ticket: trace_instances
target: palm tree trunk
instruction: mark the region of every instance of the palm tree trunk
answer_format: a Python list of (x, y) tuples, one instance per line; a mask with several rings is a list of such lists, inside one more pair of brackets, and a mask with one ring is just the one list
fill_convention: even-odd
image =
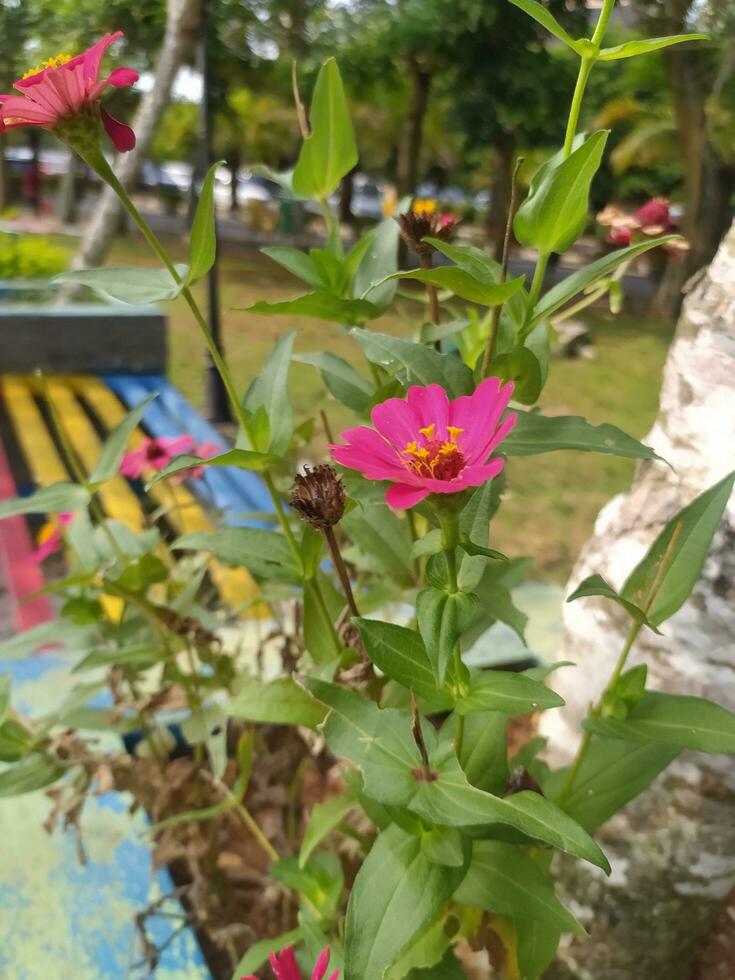
[[(196, 36), (201, 13), (202, 0), (168, 0), (166, 30), (155, 68), (152, 88), (142, 98), (132, 124), (136, 135), (136, 148), (118, 159), (116, 173), (126, 190), (132, 186), (155, 133), (155, 129), (168, 102), (174, 80)], [(78, 251), (73, 260), (73, 269), (99, 265), (103, 261), (112, 241), (121, 209), (117, 196), (109, 187), (105, 187)]]

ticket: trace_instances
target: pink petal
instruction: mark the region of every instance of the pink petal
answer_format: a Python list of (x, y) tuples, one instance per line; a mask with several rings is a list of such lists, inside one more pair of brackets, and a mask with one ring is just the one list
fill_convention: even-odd
[(424, 387), (413, 387), (408, 390), (407, 401), (419, 421), (419, 429), (434, 424), (436, 428), (435, 433), (435, 439), (444, 440), (446, 436), (446, 427), (449, 421), (450, 404), (446, 391), (439, 385), (434, 384)]
[(324, 977), (329, 964), (330, 954), (330, 948), (326, 947), (319, 956), (313, 971), (311, 980), (323, 980)]
[(340, 437), (348, 441), (348, 445), (334, 445), (330, 446), (334, 459), (341, 464), (362, 472), (370, 479), (401, 479), (404, 474), (405, 468), (401, 459), (396, 450), (374, 430), (362, 425), (342, 432)]
[(102, 108), (101, 112), (102, 116), (102, 120), (106, 131), (117, 151), (121, 153), (130, 151), (136, 146), (136, 137), (133, 129), (121, 122), (111, 115), (106, 109)]
[[(396, 510), (407, 510), (414, 506), (426, 498), (431, 491), (425, 486), (419, 487), (396, 483), (392, 485), (386, 493), (385, 499), (387, 504), (392, 508)], [(440, 483), (443, 481), (430, 481), (436, 483)]]
[(371, 415), (371, 420), (376, 429), (383, 437), (400, 450), (404, 449), (407, 444), (419, 438), (420, 421), (405, 399), (397, 398), (391, 398), (373, 407)]
[(131, 68), (120, 67), (114, 69), (106, 79), (107, 84), (119, 88), (126, 87), (134, 84), (139, 78), (139, 73)]
[(296, 961), (293, 947), (286, 947), (278, 957), (275, 953), (270, 954), (269, 958), (269, 962), (277, 980), (301, 980), (300, 973)]
[(460, 492), (465, 489), (482, 485), (498, 475), (505, 465), (505, 459), (495, 459), (486, 464), (476, 464), (465, 468), (456, 479), (449, 481), (432, 480), (427, 482), (427, 488), (433, 493), (446, 494)]
[(514, 428), (518, 418), (517, 413), (511, 413), (508, 414), (494, 434), (488, 441), (479, 457), (480, 462), (486, 460), (490, 455)]
[(56, 120), (56, 115), (50, 108), (39, 105), (24, 96), (6, 95), (0, 97), (0, 110), (4, 122), (10, 125), (24, 124), (39, 125), (52, 125)]
[(89, 48), (80, 56), (83, 64), (83, 76), (85, 83), (95, 82), (98, 80), (100, 67), (102, 59), (108, 47), (124, 35), (121, 31), (113, 32), (105, 35), (95, 44)]
[(120, 473), (125, 476), (131, 479), (138, 479), (141, 475), (143, 471), (145, 463), (145, 451), (141, 449), (126, 453), (123, 457), (120, 466)]
[(209, 459), (221, 453), (223, 448), (220, 444), (207, 440), (196, 447), (194, 451), (196, 455), (203, 459)]
[(52, 554), (56, 553), (61, 549), (62, 543), (62, 538), (60, 530), (56, 529), (52, 534), (33, 551), (32, 555), (37, 563), (41, 563)]
[(514, 390), (511, 382), (502, 387), (500, 379), (492, 377), (483, 381), (472, 395), (459, 397), (450, 404), (450, 424), (463, 430), (458, 439), (458, 443), (468, 464), (483, 462), (489, 453), (486, 447), (495, 434), (495, 431)]

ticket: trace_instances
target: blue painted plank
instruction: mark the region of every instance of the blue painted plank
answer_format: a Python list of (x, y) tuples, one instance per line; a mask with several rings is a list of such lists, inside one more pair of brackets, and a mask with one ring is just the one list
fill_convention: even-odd
[[(214, 428), (199, 417), (183, 398), (164, 379), (157, 376), (104, 375), (103, 379), (114, 393), (131, 409), (152, 392), (157, 392), (158, 396), (147, 408), (143, 418), (143, 425), (153, 437), (191, 434), (198, 442), (213, 441), (225, 448), (224, 441)], [(237, 516), (252, 511), (267, 511), (273, 508), (261, 480), (254, 474), (229, 467), (205, 469), (203, 476), (191, 482), (203, 499), (222, 513), (227, 523), (232, 525), (267, 526), (264, 522)]]
[[(144, 814), (129, 814), (130, 795), (111, 793), (87, 798), (80, 825), (88, 863), (80, 865), (74, 835), (57, 829), (51, 836), (41, 827), (51, 805), (42, 790), (25, 796), (3, 799), (0, 804), (0, 837), (2, 844), (0, 880), (0, 976), (18, 980), (45, 980), (52, 977), (74, 977), (78, 980), (120, 980), (147, 975), (144, 971), (131, 971), (130, 966), (142, 958), (135, 934), (134, 916), (155, 899), (170, 892), (173, 886), (167, 870), (154, 871), (145, 835), (148, 828)], [(78, 679), (70, 674), (72, 660), (68, 652), (52, 652), (17, 661), (0, 662), (0, 673), (12, 673), (14, 702), (38, 716), (51, 710)], [(210, 980), (210, 975), (192, 929), (183, 930), (164, 951), (157, 975), (170, 980)], [(161, 917), (148, 923), (149, 935), (161, 947), (180, 922)], [(181, 906), (172, 899), (165, 905), (168, 912), (181, 914)]]

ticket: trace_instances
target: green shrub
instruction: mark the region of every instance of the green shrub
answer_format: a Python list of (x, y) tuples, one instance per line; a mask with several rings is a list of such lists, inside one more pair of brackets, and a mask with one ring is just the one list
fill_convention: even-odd
[(68, 262), (67, 255), (64, 250), (47, 239), (33, 235), (24, 235), (0, 233), (0, 279), (15, 279), (48, 278), (65, 270)]

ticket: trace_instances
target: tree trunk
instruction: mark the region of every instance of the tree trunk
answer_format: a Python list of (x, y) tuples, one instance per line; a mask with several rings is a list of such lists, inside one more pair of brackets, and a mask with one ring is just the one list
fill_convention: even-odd
[(73, 225), (77, 220), (79, 177), (81, 169), (81, 160), (72, 152), (69, 159), (68, 167), (61, 180), (60, 193), (59, 218), (63, 225)]
[[(547, 977), (581, 980), (686, 980), (697, 952), (735, 880), (735, 770), (730, 757), (685, 753), (645, 793), (604, 827), (599, 838), (614, 868), (609, 881), (581, 864), (562, 863), (562, 897), (568, 897), (590, 932), (589, 940), (570, 942)], [(712, 264), (688, 297), (665, 368), (659, 416), (647, 440), (671, 465), (642, 463), (630, 491), (612, 500), (599, 515), (593, 537), (582, 551), (568, 588), (595, 571), (618, 589), (668, 519), (685, 504), (726, 475), (735, 461), (735, 224)], [(648, 663), (650, 687), (709, 698), (735, 709), (735, 498), (717, 534), (700, 582), (682, 609), (663, 626), (663, 637), (644, 630), (634, 650), (634, 661)], [(566, 709), (545, 715), (543, 727), (557, 756), (568, 758), (579, 738), (580, 722), (590, 702), (596, 700), (610, 675), (628, 626), (624, 612), (605, 600), (585, 599), (564, 607), (565, 636), (559, 657), (581, 666), (558, 674), (555, 686), (567, 701)]]
[(423, 137), (423, 126), (428, 104), (431, 85), (431, 74), (422, 67), (419, 60), (414, 54), (407, 59), (407, 65), (411, 86), (409, 106), (405, 126), (405, 133), (400, 152), (398, 168), (398, 187), (400, 196), (413, 195), (418, 184)]
[(352, 207), (352, 202), (354, 190), (354, 177), (358, 168), (357, 165), (344, 177), (340, 190), (339, 199), (339, 220), (341, 224), (351, 225), (353, 220)]
[[(136, 148), (118, 158), (116, 173), (126, 190), (131, 188), (154, 135), (156, 127), (168, 102), (174, 80), (196, 36), (200, 17), (202, 0), (168, 0), (166, 29), (162, 46), (156, 63), (152, 88), (142, 98), (132, 124), (136, 137)], [(111, 244), (121, 207), (116, 194), (108, 187), (104, 187), (95, 212), (72, 264), (74, 268), (84, 268), (102, 263)]]
[(499, 263), (502, 258), (506, 225), (512, 197), (512, 178), (516, 145), (515, 136), (511, 133), (502, 132), (495, 143), (496, 156), (491, 187), (491, 197), (486, 228), (488, 243), (492, 243), (494, 256)]
[[(707, 59), (699, 44), (668, 48), (663, 53), (673, 100), (685, 173), (684, 188), (684, 215), (682, 230), (692, 247), (682, 263), (669, 265), (653, 305), (653, 313), (663, 317), (675, 316), (679, 308), (682, 287), (689, 277), (711, 261), (729, 224), (729, 201), (733, 188), (731, 170), (723, 164), (709, 138), (706, 105), (712, 93), (707, 78)], [(689, 4), (671, 10), (669, 26), (672, 34), (685, 31)]]

